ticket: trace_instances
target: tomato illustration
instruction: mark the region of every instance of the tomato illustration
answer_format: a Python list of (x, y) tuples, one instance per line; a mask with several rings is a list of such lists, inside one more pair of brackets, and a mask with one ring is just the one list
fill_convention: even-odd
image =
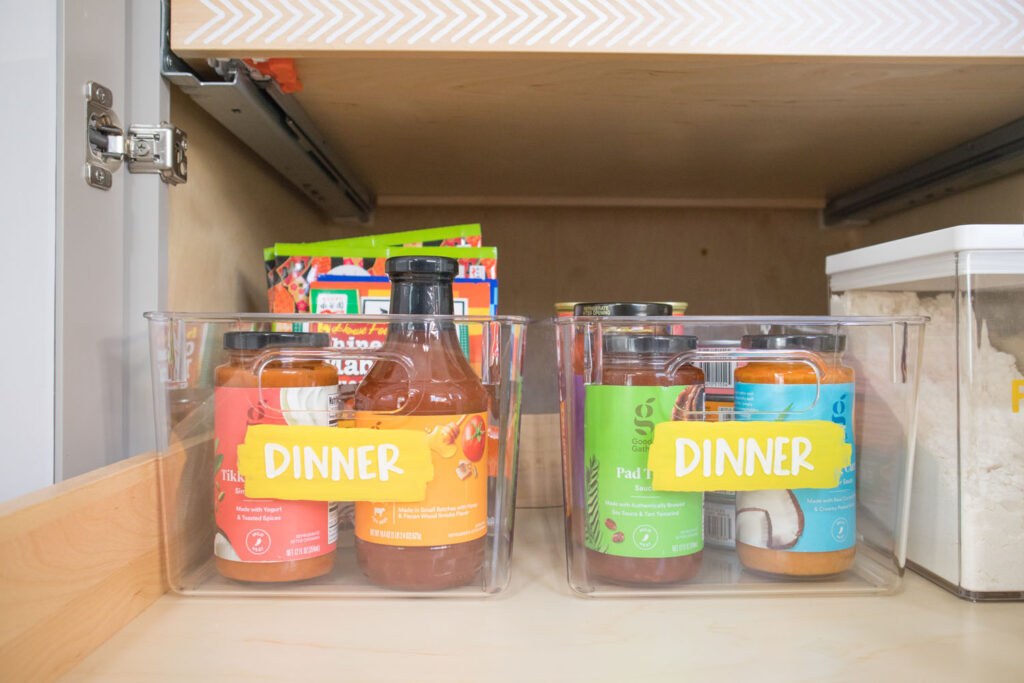
[(479, 416), (471, 416), (464, 424), (461, 433), (461, 445), (464, 456), (470, 461), (475, 462), (479, 461), (482, 457), (485, 449), (486, 433), (486, 425), (484, 419)]

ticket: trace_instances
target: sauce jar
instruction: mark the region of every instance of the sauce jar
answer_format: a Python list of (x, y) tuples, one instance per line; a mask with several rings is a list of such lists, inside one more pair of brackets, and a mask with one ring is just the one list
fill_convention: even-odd
[[(592, 348), (597, 335), (581, 324), (572, 326), (572, 351), (571, 366), (573, 374), (571, 388), (575, 401), (571, 428), (577, 438), (573, 440), (571, 473), (563, 471), (564, 480), (571, 483), (565, 490), (566, 512), (575, 537), (582, 538), (585, 522), (583, 500), (575, 493), (583, 490), (584, 477), (583, 440), (583, 419), (585, 399), (584, 382), (584, 373), (590, 374), (600, 352)], [(597, 302), (597, 303), (573, 303), (572, 313), (576, 316), (601, 317), (628, 317), (671, 316), (673, 311), (671, 304), (654, 302)], [(666, 326), (644, 325), (638, 320), (636, 325), (624, 326), (602, 326), (601, 330), (604, 335), (610, 332), (667, 332)], [(561, 438), (563, 453), (569, 448), (566, 437), (567, 430), (563, 428)], [(564, 397), (560, 397), (560, 411), (563, 423), (566, 419)], [(560, 366), (565, 367), (565, 362), (559, 359)]]
[(660, 492), (651, 490), (651, 474), (646, 465), (655, 424), (678, 419), (700, 419), (704, 397), (704, 372), (689, 363), (672, 368), (674, 358), (697, 347), (696, 337), (641, 334), (605, 334), (599, 383), (587, 385), (584, 423), (585, 455), (584, 491), (586, 514), (585, 542), (588, 571), (592, 577), (625, 584), (662, 584), (689, 580), (699, 572), (702, 559), (703, 494), (699, 492)]
[[(736, 552), (744, 567), (769, 574), (810, 577), (832, 575), (852, 567), (855, 554), (856, 489), (855, 456), (850, 466), (842, 471), (839, 486), (829, 489), (800, 489), (736, 492)], [(846, 343), (846, 337), (830, 334), (763, 334), (742, 337), (743, 349), (778, 350), (797, 350), (812, 353), (823, 370), (820, 378), (811, 365), (798, 361), (749, 362), (735, 371), (735, 407), (740, 420), (827, 420), (845, 427), (845, 440), (853, 447), (854, 370), (841, 362)]]
[[(297, 333), (242, 331), (223, 335), (228, 362), (215, 368), (215, 433), (217, 446), (214, 495), (216, 530), (214, 553), (217, 570), (226, 578), (255, 582), (280, 582), (302, 580), (328, 574), (334, 565), (337, 536), (336, 504), (320, 501), (301, 501), (245, 498), (244, 481), (237, 471), (237, 448), (244, 440), (249, 424), (333, 425), (338, 405), (338, 371), (327, 361), (287, 358), (287, 350), (326, 347), (330, 336), (324, 333)], [(256, 357), (272, 348), (284, 355), (268, 363), (257, 376), (253, 367)]]
[[(473, 580), (482, 565), (487, 531), (487, 433), (488, 393), (461, 349), (455, 324), (448, 319), (390, 322), (383, 350), (406, 357), (412, 367), (388, 360), (376, 361), (359, 386), (354, 397), (355, 426), (385, 429), (415, 429), (427, 431), (435, 475), (426, 487), (425, 499), (417, 503), (356, 502), (355, 510), (355, 546), (359, 566), (373, 584), (405, 590), (435, 590), (463, 585)], [(452, 282), (458, 271), (458, 260), (433, 256), (404, 256), (389, 258), (384, 266), (392, 282), (390, 309), (391, 314), (453, 315)]]

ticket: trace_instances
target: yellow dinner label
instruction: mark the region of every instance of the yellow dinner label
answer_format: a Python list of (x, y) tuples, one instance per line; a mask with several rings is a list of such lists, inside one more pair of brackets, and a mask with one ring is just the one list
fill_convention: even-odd
[(823, 420), (779, 422), (716, 422), (676, 421), (656, 424), (648, 458), (648, 468), (652, 474), (652, 488), (657, 491), (702, 491), (723, 490), (742, 491), (788, 489), (828, 489), (838, 485), (842, 469), (851, 465), (852, 448), (845, 440), (844, 426)]
[(423, 431), (290, 425), (249, 425), (243, 444), (238, 447), (238, 471), (245, 481), (245, 495), (249, 498), (270, 498), (283, 500), (416, 502), (424, 500), (427, 483), (434, 478), (434, 470), (426, 435)]

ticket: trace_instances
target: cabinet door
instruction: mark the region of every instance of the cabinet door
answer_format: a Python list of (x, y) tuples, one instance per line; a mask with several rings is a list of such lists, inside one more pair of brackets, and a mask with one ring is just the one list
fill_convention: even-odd
[(4, 297), (5, 334), (0, 335), (0, 365), (3, 369), (0, 393), (0, 431), (3, 435), (3, 454), (0, 458), (0, 502), (53, 483), (54, 237), (57, 22), (56, 2), (0, 2), (0, 89), (3, 105), (0, 109), (0, 148), (4, 149), (5, 163), (0, 164), (0, 235), (3, 239), (3, 266), (0, 270), (0, 290)]
[(130, 123), (158, 123), (167, 118), (167, 90), (160, 78), (160, 3), (143, 0), (59, 0), (56, 264), (55, 480), (61, 480), (152, 448), (152, 409), (146, 329), (141, 312), (160, 307), (165, 297), (166, 189), (157, 175), (130, 175), (124, 167), (112, 174), (109, 190), (86, 184), (87, 138), (87, 83), (103, 84), (112, 94), (112, 109), (124, 128)]

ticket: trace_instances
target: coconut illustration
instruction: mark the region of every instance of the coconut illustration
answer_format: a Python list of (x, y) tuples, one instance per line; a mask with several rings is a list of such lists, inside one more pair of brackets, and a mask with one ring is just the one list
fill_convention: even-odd
[(233, 561), (242, 561), (232, 546), (228, 538), (223, 531), (218, 530), (215, 536), (214, 547), (216, 556), (225, 559)]
[(805, 522), (804, 515), (796, 496), (789, 490), (777, 490), (738, 492), (736, 502), (736, 541), (755, 547), (783, 550), (793, 548), (803, 534)]

